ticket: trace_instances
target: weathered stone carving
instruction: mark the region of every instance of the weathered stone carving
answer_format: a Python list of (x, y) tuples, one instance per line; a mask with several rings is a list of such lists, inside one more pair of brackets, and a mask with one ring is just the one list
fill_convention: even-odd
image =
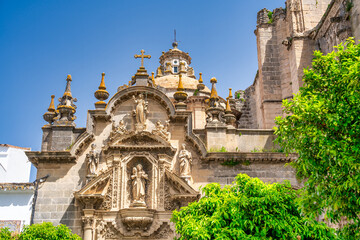
[(115, 126), (115, 121), (113, 121), (112, 128), (113, 132), (116, 133), (121, 134), (119, 135), (127, 134), (128, 132), (126, 123), (122, 120), (121, 119), (118, 125), (119, 126)]
[(182, 144), (182, 149), (179, 154), (180, 170), (180, 176), (183, 177), (189, 177), (191, 172), (192, 155), (191, 154), (187, 149), (186, 151), (186, 145), (184, 144)]
[(96, 234), (97, 238), (95, 239), (103, 239), (104, 236), (107, 231), (106, 226), (107, 225), (105, 221), (101, 220), (98, 220), (97, 223), (96, 230)]
[(148, 103), (144, 98), (143, 94), (140, 93), (136, 99), (134, 94), (133, 96), (133, 99), (136, 105), (135, 109), (133, 112), (133, 114), (135, 118), (135, 130), (138, 131), (144, 131), (146, 128), (146, 118), (148, 111)]
[(163, 138), (168, 141), (170, 140), (170, 133), (168, 127), (169, 129), (169, 120), (164, 122), (166, 123), (164, 124), (163, 125), (159, 119), (156, 123), (155, 128), (152, 132), (152, 133), (157, 135)]
[(132, 183), (132, 198), (133, 196), (132, 203), (132, 207), (145, 207), (145, 200), (146, 180), (148, 180), (148, 176), (143, 169), (143, 165), (139, 164), (137, 166), (133, 168), (131, 177)]
[(86, 155), (87, 163), (87, 171), (88, 175), (95, 175), (98, 168), (99, 162), (99, 160), (100, 154), (95, 150), (96, 146), (97, 145), (93, 144), (92, 143), (90, 152)]
[(150, 236), (156, 239), (167, 239), (173, 235), (173, 232), (171, 228), (170, 227), (169, 223), (165, 222), (164, 222), (157, 231)]

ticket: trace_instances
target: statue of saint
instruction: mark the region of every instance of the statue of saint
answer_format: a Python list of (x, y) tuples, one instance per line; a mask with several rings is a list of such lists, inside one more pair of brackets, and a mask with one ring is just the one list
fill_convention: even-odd
[(185, 148), (185, 144), (182, 144), (182, 149), (179, 154), (180, 170), (180, 176), (183, 177), (187, 177), (189, 176), (191, 172), (191, 168), (192, 158), (191, 153), (187, 150)]
[(145, 125), (146, 119), (147, 107), (147, 103), (144, 99), (144, 98), (143, 94), (139, 94), (138, 98), (134, 98), (136, 97), (133, 95), (133, 99), (136, 104), (136, 108), (134, 111), (137, 125), (138, 124)]
[(143, 165), (139, 164), (137, 166), (133, 168), (131, 177), (132, 181), (132, 191), (133, 203), (145, 203), (145, 188), (146, 180), (148, 180), (148, 176), (143, 169)]
[(95, 175), (98, 167), (99, 161), (99, 153), (95, 150), (96, 146), (97, 145), (93, 144), (92, 143), (90, 152), (86, 155), (87, 161), (87, 166), (88, 174), (91, 175)]

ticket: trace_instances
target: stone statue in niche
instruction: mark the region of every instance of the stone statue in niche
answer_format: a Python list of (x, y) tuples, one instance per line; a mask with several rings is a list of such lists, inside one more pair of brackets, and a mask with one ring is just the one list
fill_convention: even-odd
[(98, 152), (95, 150), (96, 146), (97, 145), (93, 144), (92, 143), (90, 152), (86, 155), (87, 163), (87, 171), (88, 175), (95, 175), (98, 168), (100, 155), (99, 152)]
[(133, 112), (133, 114), (135, 118), (135, 127), (136, 131), (142, 131), (146, 129), (146, 116), (148, 112), (147, 107), (148, 109), (148, 103), (144, 98), (143, 94), (140, 93), (136, 99), (134, 94), (133, 96), (133, 99), (136, 105), (135, 109)]
[(179, 154), (180, 172), (180, 177), (184, 178), (187, 182), (189, 181), (190, 177), (191, 170), (192, 156), (190, 152), (191, 151), (186, 150), (185, 145), (186, 144), (182, 144), (182, 149)]
[(148, 176), (143, 169), (143, 165), (139, 164), (135, 167), (133, 167), (132, 172), (131, 178), (132, 182), (131, 181), (132, 189), (132, 206), (135, 207), (145, 207), (145, 194), (146, 187), (145, 189), (146, 184), (146, 180), (148, 180)]
[(165, 121), (165, 124), (162, 124), (160, 120), (158, 120), (155, 125), (155, 129), (151, 132), (167, 140), (168, 142), (170, 139), (170, 133), (168, 129), (169, 127), (169, 120)]

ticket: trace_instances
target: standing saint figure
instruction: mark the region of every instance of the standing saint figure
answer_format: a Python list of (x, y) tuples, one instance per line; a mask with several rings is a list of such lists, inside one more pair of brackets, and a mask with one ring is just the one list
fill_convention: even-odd
[(87, 160), (87, 165), (88, 175), (95, 175), (98, 167), (99, 161), (99, 153), (95, 150), (96, 146), (97, 145), (93, 144), (91, 146), (91, 150), (89, 152), (86, 156)]
[(182, 144), (182, 149), (179, 154), (180, 170), (180, 176), (183, 177), (187, 177), (190, 175), (191, 169), (192, 157), (191, 152), (185, 149), (185, 144)]
[(140, 203), (145, 204), (145, 188), (146, 180), (148, 180), (148, 176), (143, 169), (142, 165), (140, 164), (137, 165), (137, 166), (133, 168), (131, 177), (132, 181), (132, 191), (133, 203)]
[(144, 98), (143, 94), (139, 94), (138, 98), (134, 98), (136, 97), (133, 95), (133, 99), (136, 104), (136, 110), (135, 108), (134, 113), (136, 120), (136, 124), (143, 126), (145, 126), (146, 120), (147, 107), (147, 103)]

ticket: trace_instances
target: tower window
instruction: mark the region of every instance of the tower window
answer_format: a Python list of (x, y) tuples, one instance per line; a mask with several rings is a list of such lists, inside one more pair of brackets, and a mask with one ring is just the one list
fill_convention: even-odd
[(175, 66), (174, 69), (174, 73), (177, 73), (178, 71), (178, 67)]

